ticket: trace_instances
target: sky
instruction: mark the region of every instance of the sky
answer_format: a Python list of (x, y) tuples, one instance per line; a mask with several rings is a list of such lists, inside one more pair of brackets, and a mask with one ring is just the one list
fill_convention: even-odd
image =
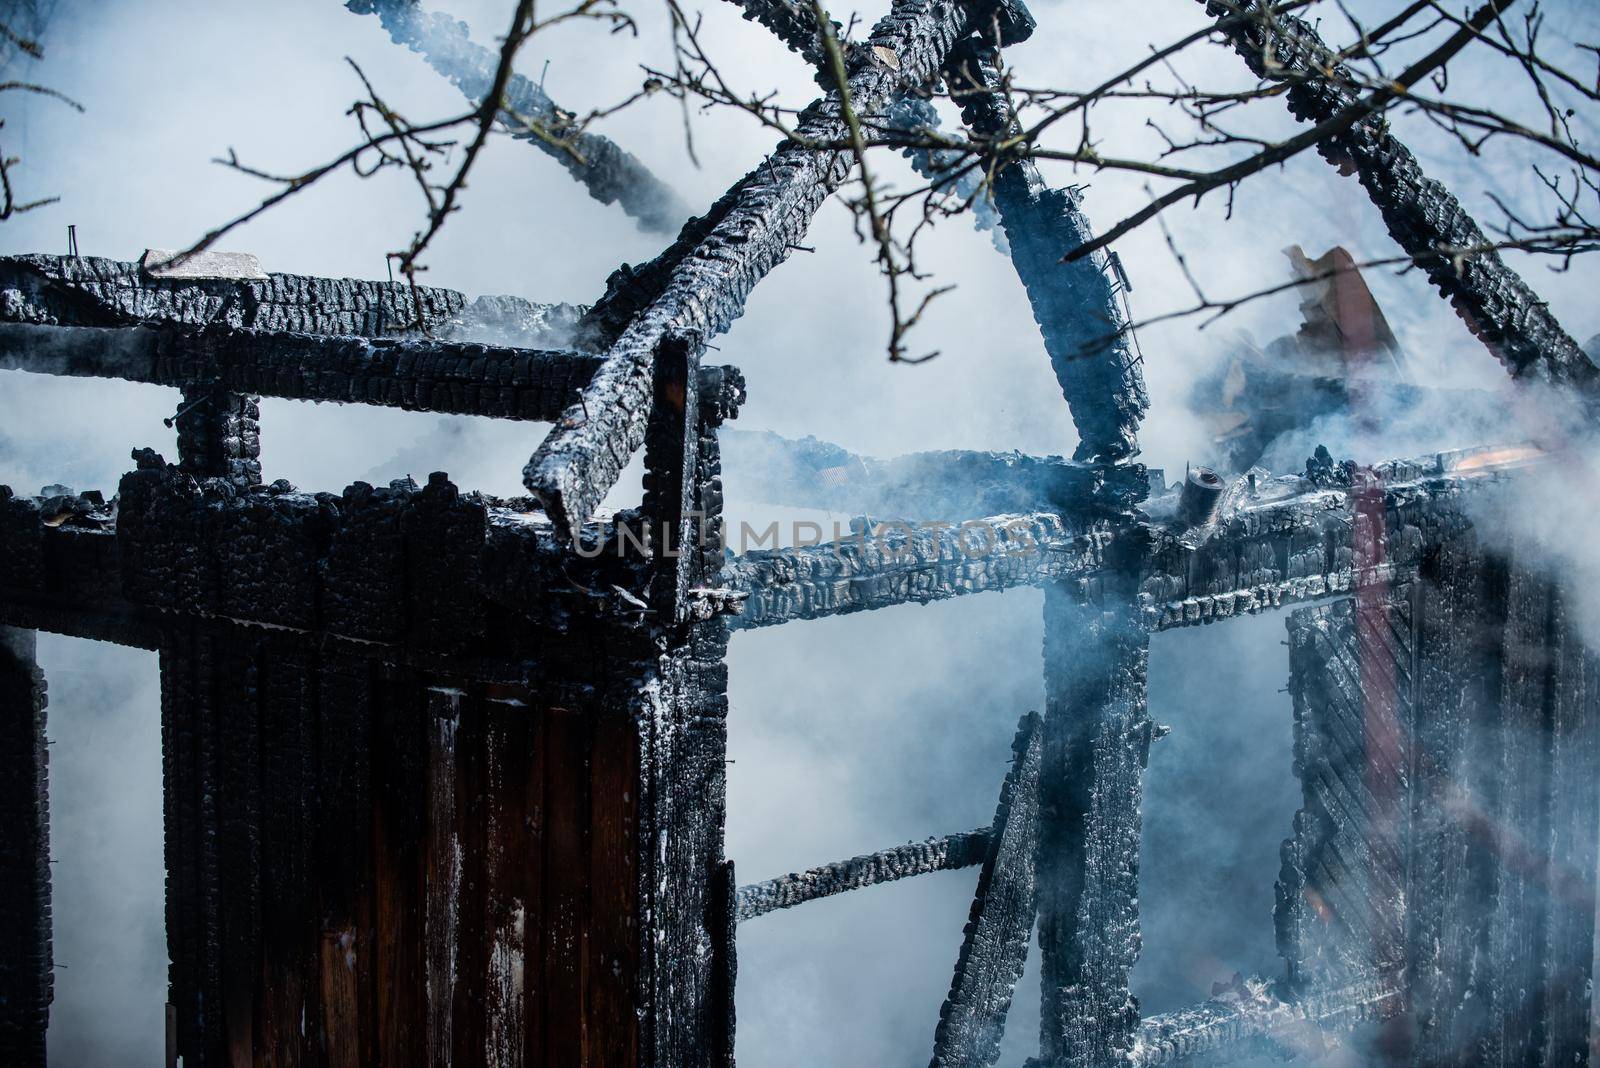
[[(0, 224), (0, 253), (63, 252), (70, 223), (84, 253), (133, 260), (147, 247), (182, 247), (271, 190), (212, 161), (232, 149), (248, 164), (291, 173), (349, 147), (356, 62), (390, 103), (415, 120), (459, 112), (461, 97), (420, 60), (334, 0), (58, 0), (29, 76), (82, 102), (82, 114), (51, 100), (0, 94), (1, 137), (22, 193), (61, 200)], [(1040, 596), (1028, 590), (736, 635), (731, 646), (729, 849), (744, 882), (990, 821), (1017, 717), (1040, 704)], [(923, 265), (957, 289), (933, 303), (909, 345), (942, 353), (920, 367), (888, 364), (882, 283), (837, 199), (819, 213), (807, 245), (759, 286), (712, 358), (743, 369), (751, 395), (737, 426), (820, 437), (875, 456), (951, 447), (1070, 454), (1076, 439), (1014, 271), (964, 219), (945, 221), (922, 242)], [(1134, 986), (1152, 1012), (1199, 1000), (1236, 970), (1272, 971), (1271, 880), (1295, 804), (1281, 616), (1157, 638), (1152, 647), (1151, 714), (1175, 728), (1152, 752), (1145, 826), (1146, 950)], [(160, 1042), (161, 934), (159, 739), (153, 656), (56, 638), (40, 645), (52, 686), (58, 978), (51, 1042), (61, 1065), (149, 1063)], [(745, 1065), (825, 1064), (925, 1064), (973, 886), (973, 872), (939, 874), (763, 918), (740, 932), (739, 1057)], [(499, 138), (488, 145), (457, 214), (426, 258), (428, 284), (589, 304), (617, 264), (650, 259), (666, 242), (585, 195), (549, 157)], [(268, 400), (262, 404), (264, 474), (314, 491), (444, 468), (462, 487), (509, 495), (543, 427)], [(1231, 208), (1216, 196), (1168, 213), (1172, 237), (1209, 297), (1245, 293), (1286, 279), (1285, 247), (1346, 245), (1359, 261), (1396, 253), (1360, 187), (1309, 154), (1248, 182)], [(27, 491), (52, 481), (111, 491), (136, 445), (173, 455), (168, 389), (0, 373), (0, 482)], [(230, 235), (221, 247), (258, 254), (266, 270), (377, 279), (422, 220), (417, 192), (399, 174), (364, 180), (340, 173)], [(1194, 0), (1036, 2), (1037, 34), (1006, 54), (1025, 84), (1088, 86), (1200, 23)], [(1139, 332), (1153, 404), (1142, 435), (1145, 462), (1171, 470), (1210, 460), (1206, 432), (1186, 403), (1188, 389), (1242, 331), (1261, 345), (1299, 325), (1294, 295), (1253, 302), (1218, 323), (1176, 319)], [(776, 138), (741, 114), (693, 114), (694, 159), (689, 158), (678, 104), (659, 95), (599, 125), (700, 209), (771, 150)], [(568, 23), (536, 36), (519, 65), (566, 108), (581, 112), (622, 99), (664, 62), (662, 6), (637, 6), (638, 36)], [(1402, 344), (1429, 383), (1498, 387), (1504, 374), (1418, 275), (1375, 269), (1367, 277)], [(1525, 206), (1538, 194), (1526, 151), (1508, 145), (1472, 159), (1418, 116), (1394, 119), (1423, 162), (1482, 219), (1494, 218), (1494, 198)], [(804, 104), (815, 90), (803, 65), (729, 4), (703, 2), (703, 39), (732, 84)], [(1147, 226), (1118, 242), (1140, 318), (1185, 306), (1195, 299), (1159, 229)], [(1446, 412), (1421, 412), (1401, 436), (1331, 424), (1317, 428), (1337, 454), (1373, 461), (1392, 453), (1468, 444)], [(1600, 333), (1593, 266), (1558, 273), (1522, 257), (1517, 265), (1577, 339)], [(1050, 182), (1085, 184), (1085, 211), (1103, 228), (1148, 200), (1144, 178), (1046, 165)], [(1162, 113), (1136, 101), (1095, 122), (1107, 154), (1150, 153)], [(1529, 103), (1503, 62), (1465, 56), (1451, 89), (1517, 109)], [(1551, 41), (1600, 39), (1600, 7), (1571, 0), (1543, 4)], [(1176, 61), (1186, 78), (1214, 86), (1249, 84), (1236, 55), (1209, 47)], [(1004, 1063), (1021, 1062), (1037, 1028), (1036, 971), (1030, 966), (1014, 1005)], [(488, 45), (508, 18), (504, 2), (460, 0), (431, 5), (461, 16)], [(731, 518), (766, 516), (756, 487), (727, 486)], [(1293, 123), (1268, 103), (1259, 128), (1282, 133)], [(1392, 5), (1363, 1), (1349, 6), (1371, 21)], [(1511, 436), (1538, 419), (1507, 407)], [(910, 181), (899, 160), (882, 161), (887, 179)], [(610, 502), (637, 495), (636, 471)], [(1328, 36), (1349, 34), (1329, 7)], [(887, 5), (856, 9), (869, 22)]]

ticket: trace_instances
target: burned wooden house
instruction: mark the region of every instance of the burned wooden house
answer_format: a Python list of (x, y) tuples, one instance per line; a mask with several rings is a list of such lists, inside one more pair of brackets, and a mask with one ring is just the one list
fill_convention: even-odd
[[(0, 1053), (8, 1064), (43, 1065), (52, 973), (45, 683), (31, 656), (40, 629), (155, 650), (161, 665), (169, 1064), (677, 1066), (733, 1064), (737, 924), (830, 894), (958, 866), (982, 869), (934, 1042), (936, 1065), (991, 1065), (1025, 957), (1036, 940), (1042, 966), (1040, 1066), (1161, 1065), (1264, 1049), (1312, 1056), (1357, 1025), (1381, 1020), (1389, 1058), (1416, 1064), (1588, 1062), (1600, 779), (1600, 677), (1557, 580), (1480, 536), (1479, 505), (1553, 460), (1549, 443), (1495, 446), (1361, 467), (1318, 456), (1302, 475), (1191, 476), (1159, 493), (1133, 457), (1146, 404), (1142, 365), (1122, 332), (1111, 274), (1101, 260), (1057, 261), (1090, 233), (1074, 192), (1050, 189), (1025, 160), (997, 172), (993, 200), (1081, 441), (1075, 459), (951, 452), (872, 461), (813, 443), (778, 443), (789, 502), (874, 516), (831, 545), (724, 552), (719, 429), (739, 412), (745, 381), (701, 357), (850, 171), (850, 155), (786, 144), (558, 335), (558, 308), (393, 285), (39, 255), (0, 259), (0, 369), (153, 382), (182, 390), (175, 458), (138, 448), (115, 494), (0, 492)], [(741, 887), (724, 852), (727, 645), (732, 632), (1022, 586), (1043, 586), (1046, 708), (1022, 716), (993, 824)], [(1186, 1011), (1143, 1017), (1127, 981), (1140, 950), (1139, 849), (1143, 765), (1155, 735), (1144, 683), (1151, 634), (1285, 608), (1303, 807), (1286, 830), (1275, 920), (1283, 972), (1246, 979)], [(444, 476), (326, 493), (261, 482), (258, 399), (267, 396), (555, 423), (524, 472), (530, 497), (504, 500), (464, 491)], [(1491, 253), (1454, 264), (1436, 250), (1482, 243), (1466, 213), (1376, 117), (1329, 139), (1324, 154), (1355, 169), (1392, 231), (1514, 375), (1559, 386), (1593, 411), (1600, 374), (1523, 282)], [(1033, 23), (1019, 3), (899, 0), (848, 62), (855, 106), (871, 115), (956, 68), (993, 77), (995, 47), (1025, 38)], [(1311, 28), (1282, 15), (1271, 23), (1227, 19), (1224, 30), (1260, 76), (1286, 76), (1292, 111), (1314, 123), (1348, 103)], [(746, 13), (819, 65), (818, 33), (808, 9), (782, 0), (746, 0)], [(649, 470), (639, 506), (594, 518), (628, 458), (642, 447)], [(994, 132), (1013, 120), (999, 94), (963, 95), (969, 125)], [(802, 135), (830, 143), (843, 127), (835, 94), (805, 113)], [(483, 317), (517, 325), (525, 348), (463, 340)], [(367, 3), (404, 35), (407, 5)]]

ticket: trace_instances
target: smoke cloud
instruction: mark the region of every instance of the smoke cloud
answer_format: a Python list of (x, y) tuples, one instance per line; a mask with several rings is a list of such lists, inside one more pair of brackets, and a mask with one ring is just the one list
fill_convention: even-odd
[[(4, 224), (4, 252), (63, 251), (70, 222), (85, 253), (135, 260), (145, 247), (180, 247), (264, 195), (261, 185), (208, 163), (232, 145), (245, 160), (282, 171), (324, 160), (353, 142), (340, 113), (358, 91), (342, 58), (352, 56), (393, 104), (415, 118), (459, 110), (458, 92), (366, 19), (325, 0), (256, 5), (150, 0), (134, 5), (60, 0), (45, 31), (46, 58), (29, 73), (83, 101), (86, 114), (8, 95), (6, 125), (28, 189), (62, 200)], [(738, 634), (732, 641), (728, 850), (744, 883), (907, 840), (980, 826), (991, 818), (1018, 716), (1042, 707), (1040, 594), (1025, 590)], [(840, 204), (819, 214), (810, 245), (762, 284), (714, 357), (742, 367), (751, 389), (739, 427), (821, 437), (876, 457), (948, 447), (1070, 454), (1077, 441), (1015, 273), (986, 236), (959, 219), (922, 239), (923, 266), (959, 288), (932, 304), (910, 345), (944, 354), (917, 369), (886, 362), (882, 284)], [(1134, 985), (1149, 1012), (1196, 1002), (1237, 971), (1277, 974), (1270, 913), (1278, 847), (1297, 805), (1281, 615), (1158, 637), (1151, 646), (1150, 714), (1174, 731), (1152, 747), (1144, 822), (1144, 951)], [(152, 656), (64, 640), (42, 645), (51, 699), (58, 979), (50, 1045), (57, 1064), (159, 1064), (165, 957), (161, 935), (159, 718)], [(934, 874), (761, 918), (740, 929), (739, 1056), (744, 1066), (926, 1064), (976, 876), (971, 871)], [(553, 302), (591, 303), (616, 265), (651, 258), (663, 242), (584, 194), (554, 162), (523, 144), (496, 139), (430, 257), (427, 283)], [(262, 404), (264, 475), (318, 490), (444, 469), (464, 488), (511, 495), (544, 426), (268, 401)], [(1309, 156), (1245, 186), (1228, 220), (1220, 198), (1171, 215), (1172, 232), (1211, 297), (1242, 293), (1284, 280), (1283, 247), (1344, 245), (1361, 261), (1396, 252), (1359, 185)], [(0, 482), (30, 491), (49, 481), (112, 491), (134, 445), (172, 453), (173, 390), (0, 374)], [(235, 233), (228, 247), (257, 253), (268, 270), (378, 278), (422, 217), (409, 180), (338, 177)], [(1294, 295), (1253, 302), (1214, 328), (1178, 319), (1139, 332), (1152, 396), (1142, 459), (1171, 471), (1213, 460), (1210, 432), (1188, 405), (1192, 384), (1227, 350), (1223, 329), (1271, 340), (1300, 324)], [(776, 138), (739, 116), (721, 112), (695, 118), (698, 167), (687, 158), (676, 103), (656, 98), (601, 126), (700, 210), (770, 150)], [(565, 106), (584, 110), (623, 98), (665, 55), (662, 10), (640, 7), (637, 39), (574, 23), (534, 40), (523, 68)], [(1027, 84), (1092, 85), (1145, 52), (1121, 6), (1040, 1), (1038, 34), (1007, 54)], [(1513, 410), (1495, 425), (1462, 426), (1450, 410), (1377, 411), (1326, 420), (1279, 442), (1268, 456), (1278, 470), (1297, 470), (1316, 443), (1364, 461), (1467, 444), (1480, 429), (1525, 439), (1540, 417)], [(1374, 270), (1367, 276), (1403, 347), (1432, 384), (1499, 387), (1505, 375), (1418, 274)], [(733, 84), (807, 100), (814, 89), (801, 63), (725, 3), (705, 3), (703, 38)], [(1491, 196), (1526, 205), (1540, 192), (1522, 161), (1466, 160), (1420, 117), (1399, 115), (1400, 133), (1475, 214), (1494, 218)], [(1147, 227), (1119, 243), (1136, 317), (1156, 315), (1194, 300), (1158, 231)], [(1600, 553), (1571, 558), (1570, 523), (1595, 515), (1595, 482), (1566, 476), (1515, 515), (1545, 524), (1547, 546), (1593, 591)], [(1592, 267), (1560, 274), (1518, 263), (1576, 337), (1600, 333)], [(1085, 211), (1102, 229), (1148, 201), (1142, 179), (1045, 167), (1052, 183), (1086, 182)], [(1016, 1064), (1036, 1048), (1037, 953), (1013, 1002), (1003, 1061)], [(1097, 129), (1123, 155), (1149, 150), (1148, 106), (1128, 101)], [(1548, 38), (1600, 38), (1600, 11), (1580, 0), (1545, 3)], [(1236, 55), (1217, 47), (1178, 60), (1186, 77), (1212, 85), (1249, 80)], [(1175, 37), (1201, 22), (1194, 0), (1148, 0), (1139, 23)], [(504, 4), (465, 0), (429, 5), (467, 20), (485, 44), (504, 27)], [(727, 485), (731, 519), (788, 520), (745, 485)], [(1491, 60), (1467, 56), (1451, 84), (1515, 85)], [(879, 172), (907, 185), (910, 164), (885, 156)], [(637, 467), (609, 503), (638, 499)], [(1367, 17), (1384, 5), (1366, 0), (1348, 6)]]

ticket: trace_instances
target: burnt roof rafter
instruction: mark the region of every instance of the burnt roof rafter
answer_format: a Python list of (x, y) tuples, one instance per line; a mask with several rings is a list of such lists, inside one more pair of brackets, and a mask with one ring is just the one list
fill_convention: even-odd
[[(688, 207), (670, 186), (652, 173), (642, 162), (608, 138), (575, 125), (576, 116), (559, 107), (541, 87), (526, 76), (513, 72), (506, 87), (504, 105), (498, 122), (515, 137), (528, 142), (560, 163), (597, 200), (606, 204), (617, 203), (647, 231), (669, 233), (689, 215)], [(476, 105), (492, 87), (498, 56), (471, 40), (466, 24), (443, 14), (423, 10), (417, 0), (348, 0), (345, 6), (353, 12), (376, 14), (391, 40), (416, 52)]]
[[(678, 243), (658, 262), (645, 300), (605, 351), (606, 361), (577, 404), (570, 407), (527, 464), (523, 480), (560, 528), (572, 536), (616, 482), (627, 461), (644, 441), (657, 349), (671, 335), (694, 338), (694, 360), (708, 338), (727, 329), (742, 312), (745, 299), (758, 281), (788, 257), (824, 201), (849, 175), (851, 163), (848, 151), (811, 146), (842, 144), (846, 132), (838, 95), (832, 92), (803, 111), (794, 136), (733, 187), (705, 218), (687, 223)], [(871, 115), (890, 104), (904, 89), (933, 81), (954, 43), (978, 26), (989, 6), (944, 0), (901, 0), (870, 34), (849, 79), (848, 90), (856, 111)]]
[[(1390, 234), (1453, 306), (1466, 324), (1514, 377), (1542, 380), (1571, 390), (1593, 410), (1600, 402), (1600, 370), (1556, 319), (1551, 310), (1494, 249), (1494, 243), (1450, 191), (1424, 171), (1413, 153), (1396, 137), (1384, 114), (1378, 111), (1320, 141), (1316, 148), (1330, 164), (1354, 171), (1383, 218)], [(1263, 6), (1260, 0), (1200, 0), (1256, 77), (1286, 82), (1288, 107), (1299, 120), (1314, 124), (1328, 121), (1355, 103), (1360, 81), (1303, 19)]]

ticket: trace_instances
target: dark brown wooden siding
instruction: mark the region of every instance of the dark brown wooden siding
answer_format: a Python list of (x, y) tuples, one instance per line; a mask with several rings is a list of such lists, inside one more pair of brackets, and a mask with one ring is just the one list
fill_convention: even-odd
[(229, 645), (224, 664), (215, 640), (197, 633), (164, 646), (172, 982), (180, 1022), (179, 1047), (188, 1064), (369, 1068), (436, 1064), (608, 1068), (639, 1063), (639, 734), (630, 713), (544, 704), (526, 687), (470, 682), (311, 650), (271, 635)]

